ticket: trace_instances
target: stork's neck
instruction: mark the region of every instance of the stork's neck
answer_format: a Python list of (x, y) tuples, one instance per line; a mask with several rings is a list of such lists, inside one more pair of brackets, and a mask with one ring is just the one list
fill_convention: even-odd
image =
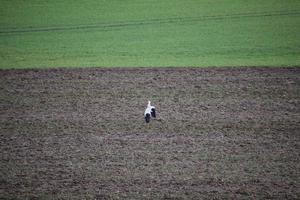
[(151, 102), (149, 100), (148, 102), (148, 107), (152, 106), (151, 105)]

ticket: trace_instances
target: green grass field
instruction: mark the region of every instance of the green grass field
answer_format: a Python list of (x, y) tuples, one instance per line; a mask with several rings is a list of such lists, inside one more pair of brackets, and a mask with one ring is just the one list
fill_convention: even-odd
[(128, 1), (120, 0), (88, 0), (84, 1), (74, 0), (54, 0), (50, 1), (30, 0), (1, 0), (0, 13), (0, 68), (88, 67), (93, 66), (107, 67), (118, 66), (124, 67), (151, 66), (280, 66), (300, 66), (300, 1), (294, 0), (189, 0), (184, 1), (180, 0), (132, 0)]

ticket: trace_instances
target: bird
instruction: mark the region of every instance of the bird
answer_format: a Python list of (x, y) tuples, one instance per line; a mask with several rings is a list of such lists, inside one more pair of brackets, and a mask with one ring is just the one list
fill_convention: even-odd
[(148, 101), (148, 104), (146, 109), (144, 113), (144, 117), (147, 124), (148, 122), (149, 124), (151, 117), (153, 118), (156, 118), (156, 111), (154, 106), (151, 106), (151, 101)]

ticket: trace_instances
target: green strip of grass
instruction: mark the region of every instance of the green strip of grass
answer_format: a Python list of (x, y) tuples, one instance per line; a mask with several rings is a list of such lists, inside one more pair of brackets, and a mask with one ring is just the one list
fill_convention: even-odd
[(28, 1), (14, 0), (10, 1), (2, 1), (0, 11), (0, 53), (1, 57), (0, 68), (69, 67), (77, 67), (100, 66), (106, 67), (119, 66), (210, 66), (292, 66), (300, 64), (300, 2), (296, 0), (268, 0), (264, 1), (256, 0), (247, 1), (233, 0), (214, 1), (204, 0), (166, 0), (162, 1), (156, 0), (141, 1), (137, 0), (125, 1), (120, 0), (104, 1), (89, 0), (85, 1), (37, 1), (32, 0)]

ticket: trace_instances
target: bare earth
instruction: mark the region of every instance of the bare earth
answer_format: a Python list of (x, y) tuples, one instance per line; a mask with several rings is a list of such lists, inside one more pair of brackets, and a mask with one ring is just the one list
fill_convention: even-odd
[[(119, 68), (107, 69), (92, 68), (84, 69), (11, 70), (0, 70), (0, 199), (176, 199), (300, 199), (300, 68), (246, 68), (157, 68), (123, 69)], [(149, 98), (158, 111), (158, 118), (146, 124), (143, 118), (143, 113)]]

